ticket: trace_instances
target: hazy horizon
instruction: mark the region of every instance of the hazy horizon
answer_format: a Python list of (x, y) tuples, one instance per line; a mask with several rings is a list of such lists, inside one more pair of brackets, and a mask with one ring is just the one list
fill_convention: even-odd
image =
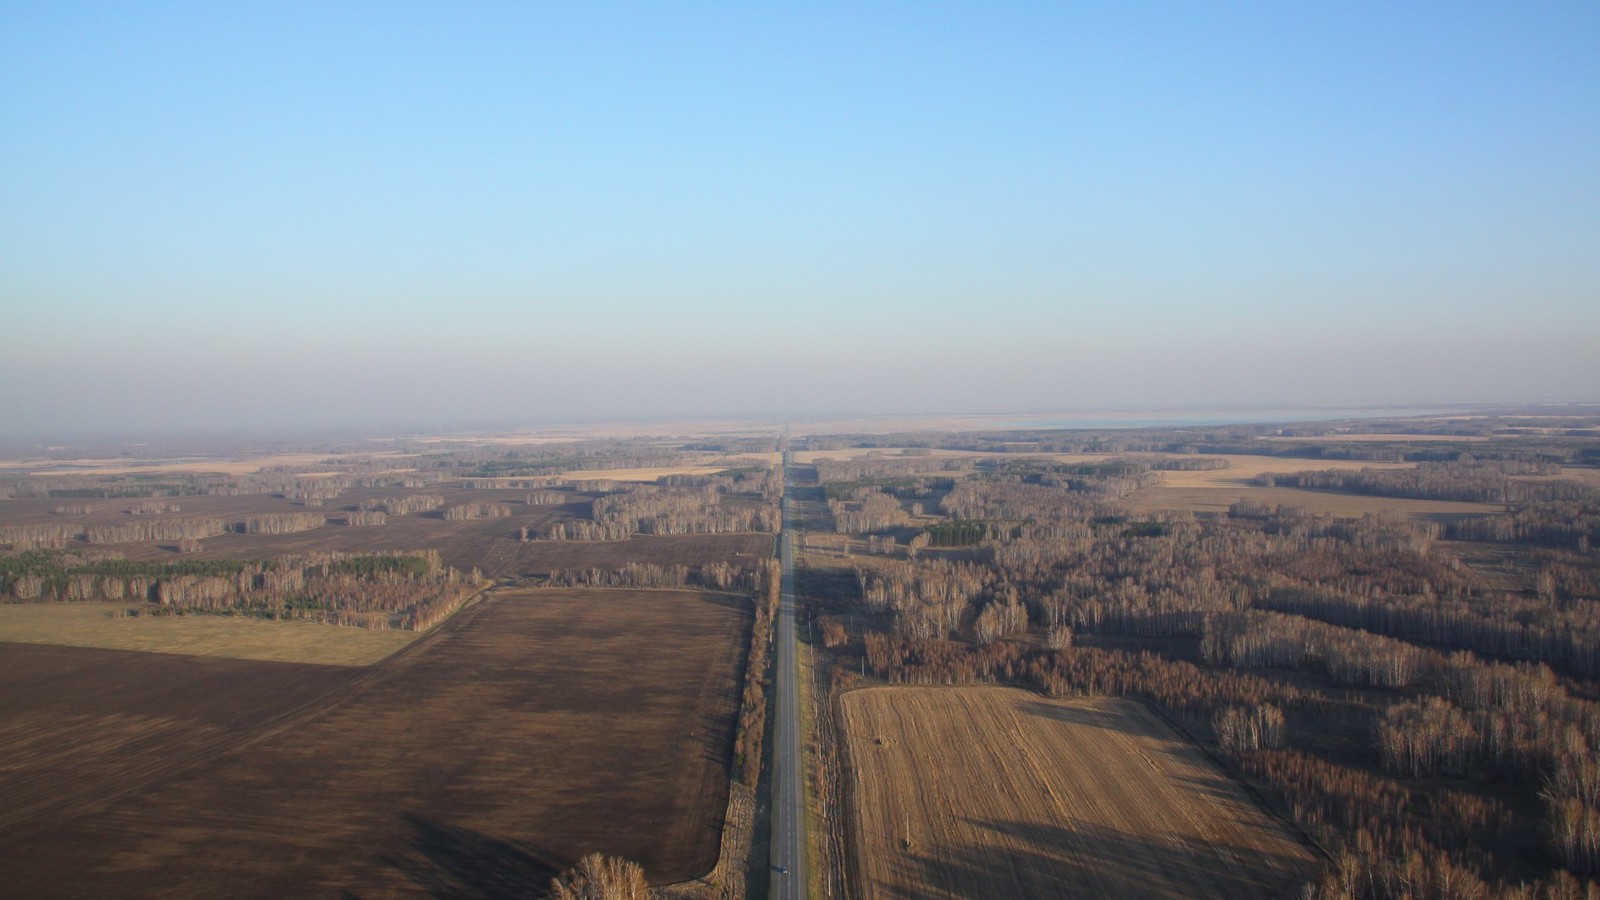
[(1074, 7), (1024, 3), (951, 8), (829, 5), (780, 10), (728, 6), (444, 7), (365, 3), (238, 6), (1, 3), (0, 16), (0, 322), (0, 405), (7, 435), (493, 424), (661, 418), (1592, 402), (1600, 392), (1600, 7), (1579, 3)]
[(992, 433), (1007, 431), (1119, 431), (1254, 426), (1343, 425), (1362, 431), (1367, 423), (1491, 416), (1528, 417), (1592, 417), (1600, 414), (1600, 403), (1529, 402), (1498, 404), (1465, 403), (1364, 405), (1192, 407), (1175, 409), (1146, 407), (1003, 411), (938, 409), (876, 412), (759, 413), (677, 417), (658, 415), (486, 419), (435, 417), (410, 421), (365, 420), (339, 423), (267, 422), (232, 424), (209, 423), (187, 428), (167, 424), (139, 427), (65, 429), (7, 433), (0, 440), (0, 456), (16, 462), (36, 453), (130, 454), (136, 458), (223, 454), (276, 447), (284, 450), (379, 445), (416, 439), (473, 442), (527, 438), (540, 442), (649, 438), (707, 438), (786, 434), (796, 437), (861, 434)]

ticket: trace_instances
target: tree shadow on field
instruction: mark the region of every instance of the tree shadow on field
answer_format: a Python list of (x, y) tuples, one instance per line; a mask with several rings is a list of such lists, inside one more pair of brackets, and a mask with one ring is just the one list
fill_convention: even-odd
[(480, 898), (519, 898), (544, 895), (559, 869), (551, 860), (540, 856), (517, 844), (468, 829), (445, 824), (408, 813), (402, 817), (412, 830), (411, 847), (415, 852), (400, 858), (386, 856), (384, 860), (433, 897), (466, 900)]
[[(1099, 728), (1138, 738), (1151, 736), (1151, 731), (1138, 717), (1137, 713), (1115, 707), (1103, 708), (1096, 705), (1062, 705), (1041, 700), (1036, 700), (1023, 705), (1022, 711), (1044, 718), (1076, 726)], [(1164, 726), (1156, 730), (1156, 735), (1162, 738), (1177, 739), (1177, 735), (1168, 733), (1169, 729)]]
[(1221, 775), (1188, 775), (1169, 773), (1168, 777), (1175, 783), (1184, 786), (1189, 793), (1197, 795), (1215, 808), (1219, 806), (1251, 806), (1254, 802), (1240, 783)]
[(1310, 856), (1286, 856), (1261, 847), (1244, 847), (1152, 834), (1136, 834), (1077, 819), (1060, 824), (967, 818), (967, 825), (996, 836), (977, 846), (907, 846), (888, 869), (891, 885), (874, 885), (882, 895), (903, 900), (918, 897), (1021, 896), (1062, 896), (1119, 898), (1212, 898), (1270, 900), (1298, 896), (1299, 886), (1316, 866)]

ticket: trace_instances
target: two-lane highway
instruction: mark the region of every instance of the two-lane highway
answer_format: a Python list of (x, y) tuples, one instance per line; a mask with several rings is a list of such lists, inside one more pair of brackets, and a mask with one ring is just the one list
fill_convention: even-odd
[(793, 549), (794, 517), (788, 452), (784, 456), (784, 491), (779, 549), (782, 572), (781, 596), (775, 631), (776, 691), (777, 702), (774, 735), (774, 753), (771, 856), (772, 864), (772, 897), (782, 900), (805, 900), (807, 893), (806, 831), (804, 741), (799, 714), (800, 687), (796, 653), (796, 616), (793, 573)]

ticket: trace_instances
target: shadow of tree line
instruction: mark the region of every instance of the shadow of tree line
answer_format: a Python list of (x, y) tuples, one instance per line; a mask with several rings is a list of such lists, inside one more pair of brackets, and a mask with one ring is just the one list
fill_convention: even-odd
[(471, 829), (446, 824), (408, 813), (403, 816), (412, 833), (410, 844), (413, 853), (400, 857), (385, 857), (386, 862), (431, 896), (443, 900), (487, 900), (491, 898), (522, 898), (543, 896), (560, 868), (554, 861), (514, 842), (494, 837)]
[(1209, 898), (1273, 900), (1299, 896), (1301, 885), (1314, 872), (1314, 862), (1249, 846), (1165, 840), (1078, 820), (1063, 825), (1000, 820), (966, 819), (968, 825), (999, 836), (985, 847), (910, 847), (886, 884), (868, 885), (868, 895), (892, 898), (960, 898), (986, 896), (1046, 897), (1161, 898)]

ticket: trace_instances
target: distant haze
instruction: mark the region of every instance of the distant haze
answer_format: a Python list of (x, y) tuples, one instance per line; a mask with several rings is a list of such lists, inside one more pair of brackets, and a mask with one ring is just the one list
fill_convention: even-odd
[(0, 23), (0, 430), (20, 434), (396, 424), (452, 426), (638, 417), (1199, 408), (1600, 400), (1600, 5), (1534, 2), (1513, 4), (965, 5), (811, 5), (785, 11), (736, 6), (303, 4), (5, 4)]

